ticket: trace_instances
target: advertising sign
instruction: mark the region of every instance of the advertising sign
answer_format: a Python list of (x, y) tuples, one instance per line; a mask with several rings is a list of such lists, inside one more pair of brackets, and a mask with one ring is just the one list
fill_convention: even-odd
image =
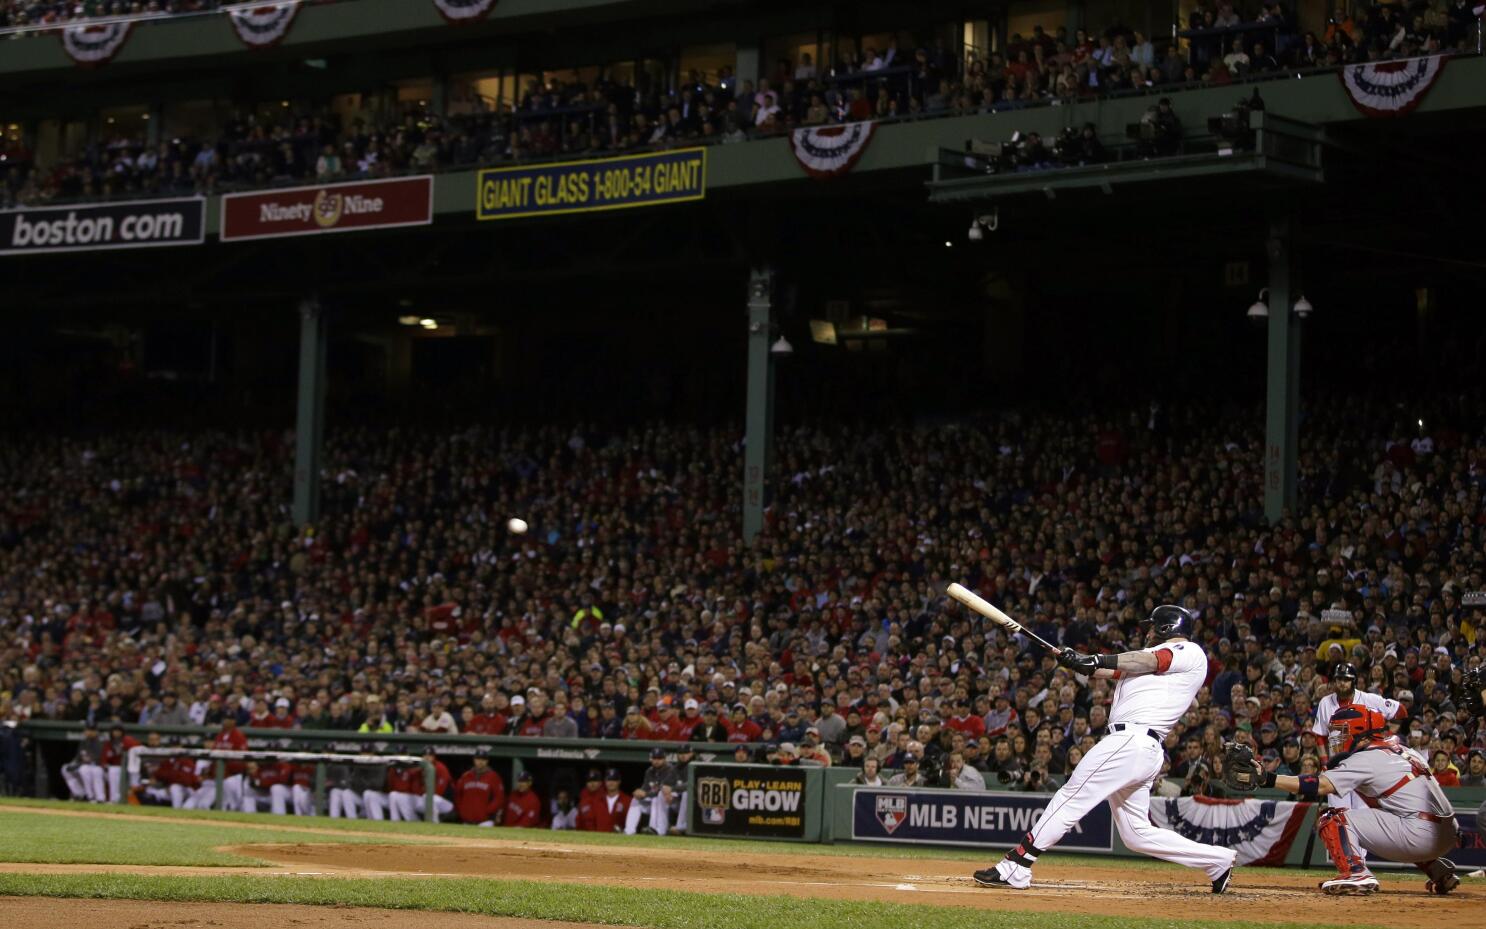
[(693, 834), (790, 838), (804, 838), (805, 832), (806, 774), (798, 769), (707, 765), (696, 766), (695, 785), (690, 822)]
[(699, 200), (705, 198), (707, 150), (703, 147), (594, 160), (488, 169), (478, 172), (477, 219), (488, 220), (600, 211)]
[(225, 195), (221, 198), (220, 239), (230, 241), (309, 235), (428, 224), (433, 220), (433, 177), (421, 176), (280, 189)]
[[(884, 841), (973, 846), (1008, 847), (1016, 846), (1040, 818), (1048, 796), (998, 792), (977, 792), (891, 788), (860, 788), (853, 793), (852, 839), (860, 841)], [(1058, 848), (1091, 851), (1112, 851), (1112, 818), (1108, 804), (1099, 804), (1058, 843)]]
[(135, 201), (28, 209), (0, 212), (0, 254), (25, 254), (199, 244), (204, 241), (205, 200), (194, 198)]

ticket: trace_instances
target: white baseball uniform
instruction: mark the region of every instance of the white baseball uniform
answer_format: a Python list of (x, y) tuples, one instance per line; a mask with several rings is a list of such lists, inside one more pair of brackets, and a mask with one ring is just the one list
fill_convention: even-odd
[(1161, 742), (1189, 708), (1207, 676), (1208, 662), (1201, 647), (1189, 641), (1171, 641), (1143, 650), (1157, 655), (1157, 671), (1152, 674), (1118, 678), (1109, 715), (1108, 733), (1090, 750), (1047, 806), (1021, 844), (995, 867), (1003, 879), (1014, 888), (1025, 888), (1031, 884), (1031, 867), (1040, 853), (1051, 848), (1098, 803), (1108, 800), (1121, 838), (1131, 850), (1202, 870), (1215, 881), (1233, 866), (1237, 853), (1231, 849), (1201, 844), (1150, 823), (1150, 787), (1160, 773), (1166, 756)]
[[(1348, 705), (1363, 707), (1375, 710), (1392, 721), (1401, 709), (1401, 703), (1376, 694), (1355, 689)], [(1342, 707), (1335, 693), (1328, 693), (1318, 702), (1315, 719), (1311, 731), (1325, 742), (1330, 732), (1329, 727), (1332, 716)], [(1349, 791), (1345, 793), (1334, 793), (1326, 796), (1328, 807), (1363, 810), (1369, 808), (1358, 792)], [(1357, 849), (1359, 856), (1365, 860), (1368, 852), (1364, 846)]]

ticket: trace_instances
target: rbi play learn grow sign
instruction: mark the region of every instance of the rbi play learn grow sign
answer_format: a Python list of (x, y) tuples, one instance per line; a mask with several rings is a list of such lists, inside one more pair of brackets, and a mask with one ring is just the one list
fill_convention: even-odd
[(478, 175), (477, 219), (487, 220), (609, 210), (698, 200), (705, 198), (707, 149), (701, 147), (612, 158), (481, 170)]

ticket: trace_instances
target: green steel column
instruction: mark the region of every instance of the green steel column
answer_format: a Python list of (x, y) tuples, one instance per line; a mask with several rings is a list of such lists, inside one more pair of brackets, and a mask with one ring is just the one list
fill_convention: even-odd
[(317, 299), (307, 299), (300, 304), (300, 357), (298, 386), (293, 508), (294, 522), (299, 527), (318, 519), (320, 511), (320, 467), (323, 439), (325, 409), (326, 328), (323, 311)]
[(772, 273), (767, 270), (757, 270), (750, 275), (748, 306), (748, 360), (743, 503), (743, 541), (750, 545), (763, 526), (770, 441), (772, 437), (772, 376), (770, 350), (770, 340), (772, 324)]
[(436, 794), (436, 775), (433, 763), (424, 758), (421, 762), (425, 792), (425, 822), (438, 822), (438, 813), (435, 800)]
[(1291, 309), (1300, 293), (1298, 263), (1293, 245), (1293, 221), (1289, 216), (1272, 220), (1267, 247), (1269, 261), (1266, 435), (1264, 500), (1265, 514), (1270, 523), (1278, 522), (1296, 503), (1301, 333), (1299, 321)]

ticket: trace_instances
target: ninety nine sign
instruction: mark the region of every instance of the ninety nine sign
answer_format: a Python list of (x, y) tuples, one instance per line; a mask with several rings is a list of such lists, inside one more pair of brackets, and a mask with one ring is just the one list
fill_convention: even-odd
[(486, 220), (598, 211), (699, 200), (705, 198), (707, 150), (701, 147), (596, 160), (481, 170), (478, 175), (477, 196), (477, 219)]
[(0, 212), (0, 254), (22, 254), (199, 244), (205, 240), (204, 199), (191, 198), (168, 200), (137, 201), (68, 207), (57, 207)]
[(305, 235), (427, 224), (432, 222), (433, 177), (429, 176), (412, 177), (284, 189), (261, 192), (223, 195), (221, 202), (220, 238), (225, 241)]

